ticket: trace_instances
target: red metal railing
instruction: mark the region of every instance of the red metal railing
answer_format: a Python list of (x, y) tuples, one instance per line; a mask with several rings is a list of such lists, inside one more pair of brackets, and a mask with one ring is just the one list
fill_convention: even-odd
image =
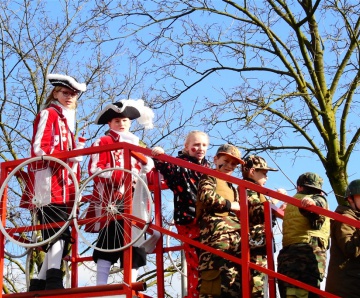
[[(246, 190), (250, 189), (281, 201), (300, 207), (300, 201), (291, 197), (232, 176), (169, 156), (161, 154), (158, 159), (225, 180), (239, 186), (241, 214), (240, 219), (241, 223), (242, 255), (240, 259), (202, 244), (183, 235), (179, 235), (164, 228), (162, 224), (161, 193), (165, 186), (156, 171), (149, 175), (149, 189), (153, 192), (154, 206), (154, 222), (150, 224), (149, 229), (158, 231), (164, 235), (168, 235), (181, 241), (202, 249), (206, 250), (237, 263), (242, 266), (242, 297), (250, 297), (250, 268), (263, 272), (268, 275), (269, 291), (269, 297), (276, 297), (276, 279), (284, 280), (297, 286), (326, 297), (338, 297), (275, 272), (273, 245), (267, 245), (268, 267), (264, 268), (250, 262), (250, 251), (248, 241), (249, 230), (248, 225), (248, 210)], [(129, 297), (136, 295), (140, 297), (149, 297), (141, 292), (141, 283), (131, 283), (131, 259), (132, 249), (124, 250), (124, 284), (89, 287), (78, 287), (78, 278), (77, 263), (84, 260), (78, 254), (77, 242), (72, 245), (72, 257), (68, 260), (72, 262), (71, 283), (72, 288), (54, 291), (43, 291), (40, 297), (54, 297), (58, 295), (65, 295), (69, 297), (97, 297), (100, 292), (102, 297), (117, 294), (123, 294)], [(126, 143), (118, 143), (99, 147), (87, 148), (53, 155), (53, 157), (64, 159), (81, 155), (86, 155), (111, 150), (124, 149), (125, 168), (131, 169), (130, 159), (132, 155), (146, 163), (144, 155), (151, 156), (151, 150)], [(164, 263), (163, 254), (170, 249), (165, 247), (161, 236), (155, 248), (157, 277), (157, 297), (163, 298), (165, 294)], [(282, 211), (275, 209), (266, 201), (265, 210), (266, 243), (271, 243), (273, 238), (272, 229), (272, 215), (282, 217)], [(339, 214), (312, 205), (306, 209), (360, 228), (360, 222), (345, 217)], [(3, 183), (10, 170), (14, 168), (26, 159), (0, 163), (0, 182)], [(4, 263), (4, 246), (0, 244), (0, 285), (3, 286)], [(34, 293), (20, 293), (18, 294), (0, 294), (0, 297), (33, 297)], [(0, 204), (0, 212), (3, 220), (6, 213), (6, 192)], [(4, 235), (0, 232), (0, 241), (4, 243)], [(73, 238), (77, 238), (76, 231), (72, 228)]]

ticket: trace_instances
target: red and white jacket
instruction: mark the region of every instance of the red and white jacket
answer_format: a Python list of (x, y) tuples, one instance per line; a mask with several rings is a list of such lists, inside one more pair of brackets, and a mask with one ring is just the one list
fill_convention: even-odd
[[(96, 205), (106, 204), (107, 200), (117, 200), (113, 197), (108, 199), (107, 194), (111, 193), (111, 194), (121, 200), (122, 195), (121, 190), (124, 182), (123, 179), (123, 173), (119, 171), (108, 172), (104, 172), (94, 179), (94, 188), (92, 198), (92, 203)], [(90, 176), (101, 170), (114, 167), (124, 167), (124, 150), (120, 149), (119, 150), (107, 151), (91, 155), (88, 170)], [(116, 143), (117, 142), (127, 142), (135, 145), (139, 145), (139, 138), (130, 132), (124, 133), (110, 130), (108, 134), (96, 140), (92, 147), (107, 145)], [(154, 163), (152, 159), (148, 157), (146, 166), (142, 164), (131, 156), (131, 163), (132, 171), (138, 174), (140, 173), (148, 173), (153, 169)], [(98, 209), (100, 213), (103, 208), (96, 208), (93, 206), (88, 209), (93, 210)], [(116, 192), (108, 190), (115, 187), (116, 187), (120, 190)], [(102, 214), (96, 214), (96, 216), (100, 216)], [(135, 186), (136, 181), (133, 182)], [(99, 226), (96, 231), (100, 228)]]
[[(124, 153), (122, 149), (118, 149), (120, 150), (106, 151), (96, 154), (92, 154), (89, 163), (89, 167), (88, 169), (89, 175), (92, 175), (100, 170), (113, 167), (124, 167)], [(129, 132), (125, 133), (110, 130), (108, 134), (96, 140), (92, 147), (101, 146), (111, 144), (118, 142), (127, 142), (135, 145), (139, 145), (139, 138), (133, 134)], [(138, 174), (141, 170), (144, 173), (149, 173), (154, 166), (153, 160), (148, 157), (147, 159), (148, 161), (146, 165), (143, 165), (133, 157), (131, 159), (131, 170)], [(101, 183), (110, 183), (114, 186), (114, 183), (122, 183), (122, 177), (117, 177), (115, 173), (105, 172), (99, 176)]]
[[(27, 183), (28, 191), (23, 195), (22, 206), (28, 208), (32, 208), (31, 200), (35, 197), (41, 207), (50, 203), (57, 204), (67, 204), (75, 196), (73, 186), (67, 170), (57, 164), (46, 161), (41, 161), (34, 164), (30, 164), (28, 168), (30, 183)], [(37, 116), (34, 122), (33, 133), (31, 148), (31, 157), (46, 155), (72, 150), (76, 148), (74, 136), (69, 128), (66, 117), (64, 116), (62, 106), (52, 103), (49, 107), (41, 111)], [(77, 175), (79, 175), (79, 165), (77, 165)], [(71, 169), (73, 162), (68, 162)]]

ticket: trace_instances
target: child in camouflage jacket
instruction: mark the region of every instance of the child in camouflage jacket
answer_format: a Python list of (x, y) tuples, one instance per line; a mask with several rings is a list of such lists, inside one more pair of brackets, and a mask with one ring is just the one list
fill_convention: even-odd
[[(268, 200), (264, 195), (255, 191), (248, 189), (247, 193), (249, 213), (250, 251), (250, 261), (255, 264), (263, 267), (267, 267), (266, 245), (265, 240), (264, 209), (263, 203)], [(242, 173), (243, 179), (252, 182), (261, 186), (264, 186), (267, 180), (267, 175), (268, 171), (277, 171), (277, 169), (268, 167), (265, 159), (256, 155), (250, 155), (244, 159), (245, 163), (242, 167)], [(264, 297), (264, 290), (265, 274), (257, 270), (251, 269), (251, 276), (252, 288), (251, 297), (255, 298)]]
[[(200, 242), (211, 247), (235, 256), (240, 257), (241, 253), (240, 223), (236, 214), (240, 209), (238, 191), (231, 183), (208, 175), (203, 175), (199, 183), (196, 210), (200, 232)], [(238, 297), (241, 292), (241, 270), (240, 265), (207, 251), (201, 251), (199, 258), (199, 289), (201, 298), (220, 297)], [(230, 175), (232, 174), (238, 164), (243, 163), (238, 149), (234, 146), (229, 144), (224, 144), (217, 151), (214, 161), (217, 171)]]
[[(330, 219), (322, 215), (295, 206), (291, 204), (287, 204), (284, 212), (283, 225), (283, 247), (280, 251), (278, 257), (278, 273), (282, 274), (315, 287), (320, 288), (320, 284), (324, 277), (326, 266), (326, 252), (329, 246), (330, 226)], [(299, 176), (297, 183), (297, 192), (293, 197), (301, 201), (301, 207), (317, 206), (328, 209), (328, 204), (325, 197), (326, 193), (322, 189), (323, 179), (316, 173), (307, 172)], [(301, 297), (316, 298), (320, 296), (297, 287), (290, 283), (285, 282), (279, 279), (278, 284), (281, 297)]]

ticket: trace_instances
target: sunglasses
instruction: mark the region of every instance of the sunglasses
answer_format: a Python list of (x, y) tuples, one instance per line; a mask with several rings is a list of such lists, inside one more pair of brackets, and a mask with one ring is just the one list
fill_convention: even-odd
[(255, 167), (255, 171), (258, 172), (262, 172), (266, 177), (268, 172), (269, 171), (262, 169), (256, 169)]
[(62, 93), (64, 97), (74, 97), (79, 96), (79, 93), (77, 92), (67, 91), (59, 90), (61, 91), (57, 91)]

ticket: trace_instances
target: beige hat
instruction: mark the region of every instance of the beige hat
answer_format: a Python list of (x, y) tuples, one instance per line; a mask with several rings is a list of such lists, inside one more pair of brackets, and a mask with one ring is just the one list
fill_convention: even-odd
[(233, 145), (229, 144), (224, 144), (219, 147), (217, 151), (216, 156), (223, 154), (223, 155), (227, 155), (237, 160), (239, 164), (244, 164), (244, 162), (241, 158), (241, 155), (239, 149)]

